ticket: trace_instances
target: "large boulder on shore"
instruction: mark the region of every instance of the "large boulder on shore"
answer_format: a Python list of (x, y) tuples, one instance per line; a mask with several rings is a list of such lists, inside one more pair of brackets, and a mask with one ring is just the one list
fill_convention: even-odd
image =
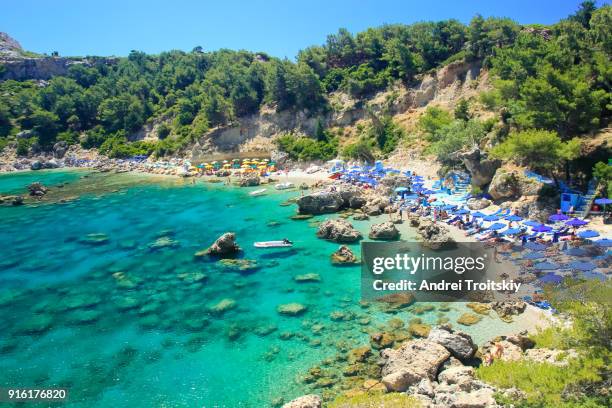
[(463, 153), (458, 156), (463, 162), (466, 168), (471, 173), (471, 182), (479, 187), (483, 187), (490, 183), (496, 171), (501, 165), (501, 161), (497, 160), (486, 159), (483, 157), (479, 148), (475, 148), (471, 150)]
[(322, 399), (317, 395), (311, 394), (309, 395), (305, 395), (297, 398), (283, 405), (282, 408), (322, 408)]
[(236, 237), (234, 233), (228, 232), (222, 235), (207, 249), (194, 254), (198, 257), (206, 255), (221, 257), (230, 257), (241, 251), (241, 249), (235, 241)]
[(455, 357), (462, 361), (466, 361), (473, 357), (477, 349), (477, 347), (469, 335), (460, 331), (453, 331), (451, 327), (447, 325), (442, 325), (431, 330), (427, 339), (443, 346)]
[(396, 227), (394, 223), (390, 222), (382, 222), (384, 223), (374, 224), (370, 227), (369, 238), (379, 240), (394, 240), (398, 238), (400, 234)]
[(491, 201), (485, 198), (471, 198), (467, 200), (467, 207), (471, 210), (480, 210), (489, 207), (492, 203)]
[(518, 175), (514, 172), (509, 172), (502, 169), (498, 169), (492, 179), (489, 186), (488, 191), (489, 195), (495, 200), (503, 200), (520, 196), (520, 183)]
[(340, 193), (336, 191), (333, 192), (329, 191), (323, 191), (319, 192), (316, 192), (299, 198), (297, 202), (299, 214), (317, 214), (332, 213), (337, 211), (343, 207), (344, 201)]
[(427, 340), (412, 340), (404, 343), (399, 349), (385, 349), (381, 351), (382, 363), (382, 383), (386, 386), (388, 391), (401, 392), (406, 391), (410, 386), (418, 384), (424, 378), (434, 381), (440, 367), (450, 356), (450, 352), (445, 348), (437, 343)]
[(58, 159), (62, 159), (65, 155), (68, 150), (68, 144), (64, 141), (59, 141), (53, 145), (53, 154), (54, 158)]
[(361, 233), (354, 228), (348, 221), (341, 219), (334, 220), (327, 220), (320, 224), (316, 235), (320, 238), (340, 243), (348, 243), (357, 241), (362, 238)]
[(258, 186), (260, 183), (260, 178), (258, 174), (256, 173), (247, 173), (243, 175), (242, 175), (238, 182), (240, 187), (245, 187)]

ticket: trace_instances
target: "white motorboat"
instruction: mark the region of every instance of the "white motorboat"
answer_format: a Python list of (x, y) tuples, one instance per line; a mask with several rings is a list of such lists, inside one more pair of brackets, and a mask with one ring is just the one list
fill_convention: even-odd
[(275, 185), (275, 188), (278, 190), (283, 190), (293, 188), (295, 187), (294, 183), (288, 182), (282, 182), (284, 183), (279, 183)]
[(256, 242), (255, 241), (254, 246), (258, 248), (275, 248), (292, 247), (294, 243), (286, 239), (283, 240), (271, 241), (266, 241)]
[(254, 191), (253, 191), (248, 194), (251, 196), (260, 196), (266, 194), (267, 189), (259, 189)]

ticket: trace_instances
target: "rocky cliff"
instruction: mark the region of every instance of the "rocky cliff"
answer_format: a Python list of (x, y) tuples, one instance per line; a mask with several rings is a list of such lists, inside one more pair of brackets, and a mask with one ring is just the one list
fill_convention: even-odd
[(326, 127), (343, 127), (350, 126), (361, 120), (367, 119), (371, 112), (378, 113), (385, 111), (395, 115), (405, 115), (419, 111), (429, 104), (452, 105), (459, 99), (468, 95), (476, 94), (488, 85), (486, 72), (482, 71), (480, 62), (457, 61), (448, 65), (433, 73), (426, 75), (412, 87), (398, 86), (393, 89), (381, 92), (366, 101), (354, 99), (344, 93), (334, 93), (329, 96), (331, 110), (324, 114), (313, 114), (307, 111), (294, 112), (290, 111), (277, 112), (270, 109), (262, 109), (259, 113), (239, 118), (233, 125), (216, 128), (201, 137), (192, 145), (182, 152), (185, 156), (194, 159), (214, 153), (233, 151), (244, 151), (249, 142), (256, 138), (272, 139), (284, 133), (290, 132), (295, 134), (312, 135), (319, 120)]

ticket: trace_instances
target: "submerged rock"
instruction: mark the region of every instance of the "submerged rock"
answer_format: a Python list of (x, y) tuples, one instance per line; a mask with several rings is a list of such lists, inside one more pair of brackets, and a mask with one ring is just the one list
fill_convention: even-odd
[(232, 256), (241, 251), (241, 249), (235, 241), (236, 237), (234, 233), (230, 232), (226, 232), (221, 236), (206, 250), (200, 251), (195, 254), (196, 257), (200, 257), (208, 255), (221, 257)]
[(106, 234), (102, 233), (91, 233), (80, 239), (80, 242), (85, 244), (97, 246), (98, 245), (103, 245), (108, 243), (109, 242), (109, 238)]
[(331, 254), (331, 260), (332, 264), (351, 264), (358, 263), (358, 261), (351, 249), (344, 245), (341, 245), (338, 250)]
[(222, 314), (228, 311), (233, 309), (237, 306), (237, 302), (233, 299), (229, 298), (225, 298), (210, 307), (209, 310), (214, 313), (218, 314)]
[(385, 303), (387, 310), (396, 310), (404, 308), (409, 306), (413, 304), (416, 300), (413, 294), (404, 292), (400, 292), (383, 296), (377, 299), (380, 302)]
[(327, 220), (320, 224), (316, 235), (320, 238), (342, 243), (348, 243), (357, 241), (362, 238), (361, 233), (354, 228), (348, 221), (341, 219), (335, 220)]
[(236, 272), (245, 273), (252, 272), (260, 268), (256, 260), (248, 259), (222, 259), (218, 262), (225, 268)]
[(321, 281), (320, 275), (315, 273), (309, 273), (307, 274), (297, 275), (293, 278), (296, 282), (300, 283), (319, 282)]
[(53, 322), (53, 318), (48, 315), (35, 315), (20, 325), (18, 330), (22, 333), (27, 334), (40, 334), (45, 332), (51, 328)]
[(464, 313), (457, 319), (457, 323), (469, 326), (469, 325), (473, 325), (479, 322), (482, 318), (481, 316), (471, 313)]
[(290, 303), (286, 304), (282, 304), (277, 306), (277, 312), (282, 315), (291, 316), (299, 316), (307, 311), (307, 307), (299, 303)]
[(180, 243), (178, 241), (174, 240), (168, 236), (162, 236), (153, 242), (148, 245), (149, 250), (151, 251), (155, 251), (163, 249), (171, 248), (175, 248), (180, 246)]
[(393, 222), (384, 222), (379, 224), (374, 224), (370, 227), (369, 238), (379, 240), (394, 240), (398, 238), (400, 234)]

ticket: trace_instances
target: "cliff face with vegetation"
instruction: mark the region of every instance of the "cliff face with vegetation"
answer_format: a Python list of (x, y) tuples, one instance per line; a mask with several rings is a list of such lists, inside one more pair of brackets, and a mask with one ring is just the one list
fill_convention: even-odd
[[(489, 155), (556, 175), (568, 172), (585, 161), (582, 147), (596, 131), (607, 126), (610, 115), (610, 57), (612, 53), (612, 7), (596, 8), (593, 2), (584, 2), (575, 14), (551, 26), (522, 26), (508, 19), (474, 17), (468, 26), (454, 20), (372, 28), (354, 35), (343, 29), (328, 37), (324, 45), (310, 47), (300, 52), (295, 62), (275, 58), (262, 53), (222, 50), (207, 53), (198, 46), (190, 52), (172, 51), (153, 56), (134, 51), (126, 58), (108, 59), (102, 58), (70, 59), (39, 56), (23, 51), (16, 42), (3, 35), (0, 62), (0, 148), (12, 144), (22, 156), (51, 148), (58, 141), (95, 148), (115, 158), (139, 154), (180, 155), (194, 158), (220, 151), (283, 149), (291, 158), (302, 160), (326, 160), (337, 156), (367, 160), (390, 156), (396, 149), (409, 147), (426, 156), (434, 156), (446, 170), (463, 165), (459, 152), (477, 147), (485, 158)], [(524, 151), (537, 152), (525, 159)], [(587, 178), (591, 169), (581, 168)]]

